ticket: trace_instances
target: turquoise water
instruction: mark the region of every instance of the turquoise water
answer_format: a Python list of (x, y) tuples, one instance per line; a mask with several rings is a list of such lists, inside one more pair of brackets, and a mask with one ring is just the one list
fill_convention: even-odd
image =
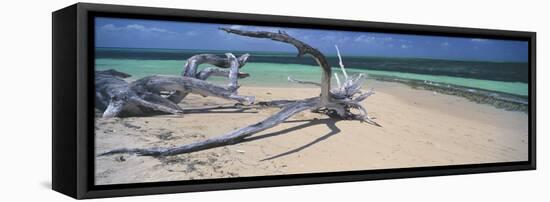
[[(288, 75), (296, 79), (312, 81), (320, 81), (321, 69), (317, 66), (298, 64), (288, 64), (249, 62), (240, 70), (249, 73), (252, 76), (238, 81), (243, 85), (271, 85), (282, 86), (291, 85), (287, 80)], [(361, 67), (361, 69), (353, 68), (348, 68), (348, 74), (359, 73), (366, 73), (372, 75), (389, 76), (407, 79), (422, 80), (481, 89), (524, 96), (528, 94), (528, 84), (520, 82), (507, 82), (458, 77), (396, 72), (392, 71), (368, 70), (369, 67)], [(97, 70), (113, 69), (130, 74), (136, 79), (153, 74), (179, 75), (186, 60), (160, 60), (120, 59), (100, 58), (95, 60)], [(209, 81), (220, 83), (224, 82), (226, 78), (217, 78), (213, 77)], [(334, 68), (333, 72), (335, 72), (341, 75), (340, 68)], [(209, 65), (201, 65), (202, 69)]]
[(157, 74), (168, 75), (179, 75), (182, 71), (183, 66), (185, 62), (181, 60), (147, 60), (125, 59), (95, 59), (95, 66), (96, 70), (100, 70), (115, 69), (115, 70), (130, 74), (137, 79), (145, 76)]

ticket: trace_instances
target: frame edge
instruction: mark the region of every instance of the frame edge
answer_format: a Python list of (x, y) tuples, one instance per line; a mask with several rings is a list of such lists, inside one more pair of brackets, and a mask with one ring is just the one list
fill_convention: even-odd
[(75, 135), (76, 129), (76, 90), (74, 87), (76, 83), (75, 70), (77, 49), (76, 44), (77, 33), (76, 32), (76, 16), (77, 10), (76, 5), (72, 5), (52, 13), (52, 189), (56, 191), (74, 198), (77, 198), (77, 175), (76, 171), (77, 161), (76, 150), (78, 146)]

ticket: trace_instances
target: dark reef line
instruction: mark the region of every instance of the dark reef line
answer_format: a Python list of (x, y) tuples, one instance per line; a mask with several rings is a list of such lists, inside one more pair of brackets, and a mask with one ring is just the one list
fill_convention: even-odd
[(499, 92), (490, 91), (486, 90), (454, 85), (450, 85), (442, 83), (422, 81), (422, 80), (405, 79), (394, 77), (369, 74), (369, 78), (375, 79), (381, 81), (402, 83), (414, 89), (419, 89), (433, 91), (438, 93), (463, 97), (473, 102), (481, 104), (488, 104), (500, 109), (504, 109), (510, 111), (519, 111), (527, 113), (529, 108), (528, 96), (522, 96)]

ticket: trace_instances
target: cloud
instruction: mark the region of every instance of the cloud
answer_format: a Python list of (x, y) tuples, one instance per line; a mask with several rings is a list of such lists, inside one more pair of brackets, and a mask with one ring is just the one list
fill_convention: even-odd
[(398, 39), (398, 41), (404, 43), (408, 43), (409, 44), (413, 42), (411, 40), (403, 39)]
[(137, 24), (132, 24), (124, 26), (117, 26), (113, 24), (106, 24), (98, 28), (101, 30), (108, 31), (137, 31), (142, 32), (159, 33), (163, 33), (176, 34), (176, 32), (168, 31), (170, 30), (154, 27), (147, 27), (143, 25)]
[(370, 43), (376, 40), (376, 38), (372, 36), (364, 35), (363, 34), (359, 36), (354, 39), (355, 42), (357, 42)]
[(412, 45), (408, 45), (402, 44), (400, 47), (403, 49), (407, 49), (412, 47)]
[(391, 37), (382, 37), (381, 39), (384, 41), (391, 41), (394, 39)]
[(319, 39), (326, 41), (332, 41), (336, 40), (336, 36), (332, 35), (326, 35), (322, 37)]
[(306, 41), (309, 41), (313, 39), (314, 37), (310, 35), (304, 35), (300, 38)]
[(474, 42), (487, 42), (488, 40), (488, 39), (474, 38), (469, 41)]
[(184, 34), (187, 36), (195, 36), (199, 34), (195, 31), (189, 31)]
[(440, 46), (446, 48), (450, 46), (451, 44), (448, 42), (446, 41), (442, 43), (441, 42)]
[(146, 30), (145, 26), (136, 24), (130, 24), (132, 25), (128, 25), (124, 28), (129, 29), (137, 30), (144, 31)]
[(362, 34), (360, 35), (354, 39), (355, 42), (366, 43), (378, 43), (382, 44), (387, 43), (394, 41), (394, 38), (390, 37), (381, 37), (371, 36), (364, 34)]
[(350, 37), (344, 36), (339, 36), (332, 34), (328, 34), (320, 38), (320, 40), (329, 42), (330, 43), (337, 44), (341, 44), (345, 43), (351, 39)]
[(119, 28), (112, 24), (106, 24), (102, 26), (101, 25), (100, 30), (115, 30), (119, 29)]

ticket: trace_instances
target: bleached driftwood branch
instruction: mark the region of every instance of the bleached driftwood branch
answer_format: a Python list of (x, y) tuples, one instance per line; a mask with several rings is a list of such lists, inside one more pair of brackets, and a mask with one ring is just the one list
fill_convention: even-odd
[(103, 111), (103, 117), (129, 116), (146, 116), (161, 113), (179, 114), (183, 110), (175, 103), (168, 99), (161, 96), (161, 92), (165, 91), (180, 92), (186, 94), (190, 93), (199, 94), (205, 96), (214, 96), (226, 99), (234, 100), (241, 103), (250, 104), (254, 102), (254, 96), (242, 96), (237, 94), (238, 85), (239, 69), (242, 65), (232, 53), (226, 54), (228, 60), (227, 64), (230, 69), (229, 71), (220, 71), (229, 78), (229, 83), (226, 87), (213, 84), (206, 81), (190, 77), (164, 76), (159, 75), (149, 76), (139, 79), (131, 83), (126, 82), (122, 78), (129, 75), (114, 70), (100, 71), (96, 71), (95, 81), (96, 89), (96, 107)]
[(313, 57), (314, 59), (323, 70), (321, 82), (321, 87), (320, 106), (324, 106), (330, 102), (330, 88), (331, 68), (327, 61), (325, 57), (320, 51), (301, 41), (289, 35), (283, 31), (276, 32), (258, 31), (250, 31), (240, 30), (228, 28), (218, 28), (228, 33), (244, 36), (258, 38), (264, 38), (272, 40), (290, 44), (297, 48), (298, 52), (297, 56), (300, 57), (307, 54)]
[[(201, 80), (205, 80), (211, 76), (220, 76), (229, 77), (229, 71), (220, 68), (231, 68), (231, 63), (227, 57), (225, 58), (212, 54), (199, 54), (188, 58), (184, 66), (181, 74), (183, 77), (196, 78)], [(180, 91), (176, 91), (169, 95), (168, 99), (175, 103), (181, 102), (188, 94)], [(245, 65), (250, 55), (248, 54), (243, 54), (238, 59), (238, 69)], [(199, 72), (197, 72), (198, 68), (202, 64), (208, 64), (216, 66), (214, 67), (210, 67), (206, 68)], [(245, 73), (239, 73), (239, 78), (244, 78), (249, 75)]]
[(96, 71), (95, 76), (96, 102), (95, 107), (103, 111), (102, 116), (108, 118), (108, 117), (142, 115), (150, 115), (156, 113), (169, 113), (174, 114), (181, 113), (182, 109), (178, 106), (160, 95), (136, 89), (130, 84), (122, 79), (129, 76), (127, 74), (113, 70), (106, 71)]
[[(221, 69), (216, 67), (206, 67), (198, 73), (197, 72), (196, 78), (201, 80), (205, 80), (209, 78), (210, 76), (229, 77), (229, 71), (225, 69)], [(238, 74), (238, 78), (246, 78), (250, 76), (248, 73), (239, 72)]]
[[(361, 82), (364, 75), (360, 74), (350, 77), (346, 73), (338, 48), (337, 50), (340, 62), (340, 66), (344, 76), (344, 81), (337, 88), (330, 90), (331, 71), (325, 57), (319, 51), (281, 31), (277, 33), (261, 31), (245, 31), (226, 28), (219, 28), (227, 32), (244, 36), (260, 38), (266, 38), (294, 45), (299, 51), (298, 56), (308, 54), (313, 56), (323, 70), (323, 77), (320, 85), (322, 90), (320, 97), (315, 97), (297, 101), (282, 100), (270, 102), (266, 102), (267, 105), (282, 107), (281, 111), (259, 122), (233, 131), (221, 136), (190, 144), (171, 148), (119, 149), (109, 151), (99, 155), (109, 155), (123, 153), (154, 156), (161, 156), (176, 155), (209, 149), (222, 146), (236, 144), (257, 133), (280, 124), (292, 116), (303, 111), (308, 110), (318, 113), (322, 113), (335, 118), (363, 121), (378, 126), (380, 126), (369, 117), (366, 110), (360, 103), (374, 93), (372, 89), (366, 92), (361, 92)], [(318, 83), (298, 81), (298, 83), (312, 84), (316, 85)], [(352, 112), (353, 109), (359, 110), (358, 115)], [(297, 81), (290, 78), (288, 79), (292, 81)]]
[(283, 122), (294, 114), (310, 109), (319, 103), (319, 98), (313, 98), (304, 100), (297, 101), (284, 107), (282, 110), (270, 117), (258, 123), (233, 131), (221, 136), (190, 144), (172, 148), (165, 148), (125, 149), (127, 148), (112, 150), (99, 155), (102, 156), (123, 153), (150, 156), (168, 156), (194, 152), (213, 148), (223, 146), (235, 144), (239, 143), (245, 140), (245, 138), (249, 137), (257, 133), (275, 126)]
[[(199, 54), (193, 56), (188, 59), (183, 68), (182, 76), (196, 78), (198, 66), (202, 64), (210, 64), (220, 68), (231, 68), (231, 61), (227, 58), (223, 58), (213, 54)], [(238, 69), (245, 65), (247, 60), (250, 55), (248, 54), (244, 54), (237, 58), (238, 62)]]

